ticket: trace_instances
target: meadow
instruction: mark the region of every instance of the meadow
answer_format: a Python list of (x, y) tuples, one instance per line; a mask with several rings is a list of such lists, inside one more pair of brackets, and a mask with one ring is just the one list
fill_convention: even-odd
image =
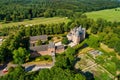
[(115, 8), (113, 9), (109, 9), (97, 11), (90, 12), (84, 13), (86, 14), (88, 18), (93, 18), (91, 19), (97, 20), (98, 18), (102, 18), (108, 21), (113, 21), (111, 22), (117, 21), (115, 22), (120, 22), (120, 8)]
[(66, 17), (55, 17), (49, 18), (45, 18), (41, 17), (43, 18), (35, 18), (31, 20), (25, 20), (21, 22), (15, 22), (5, 23), (1, 22), (0, 25), (0, 27), (9, 27), (21, 25), (26, 25), (27, 26), (31, 25), (44, 24), (50, 24), (54, 23), (52, 24), (56, 23), (60, 23), (65, 22), (66, 23), (70, 21), (71, 20)]

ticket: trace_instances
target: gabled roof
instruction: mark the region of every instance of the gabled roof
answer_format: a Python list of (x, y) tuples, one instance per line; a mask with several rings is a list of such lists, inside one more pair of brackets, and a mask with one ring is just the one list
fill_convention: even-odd
[(51, 48), (55, 48), (55, 46), (54, 42), (49, 42), (49, 46), (47, 47)]
[(38, 52), (43, 51), (47, 51), (48, 49), (48, 45), (42, 45), (40, 46), (30, 47), (30, 50), (33, 51), (37, 51)]
[(30, 37), (30, 41), (35, 41), (39, 40), (43, 41), (47, 41), (48, 37), (47, 35), (42, 35), (38, 36), (34, 36)]

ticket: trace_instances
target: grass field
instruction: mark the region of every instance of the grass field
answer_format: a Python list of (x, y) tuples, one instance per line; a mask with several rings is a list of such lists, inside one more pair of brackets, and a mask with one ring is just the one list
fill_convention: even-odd
[(102, 18), (108, 21), (113, 21), (120, 22), (120, 8), (115, 8), (113, 9), (108, 9), (104, 10), (96, 11), (85, 13), (89, 19), (90, 18), (91, 18), (95, 20), (99, 18)]
[(1, 27), (5, 27), (9, 26), (9, 27), (13, 26), (22, 25), (28, 25), (41, 24), (48, 24), (55, 23), (68, 22), (71, 20), (65, 17), (54, 17), (52, 18), (35, 18), (32, 20), (25, 20), (21, 22), (16, 22), (6, 23), (2, 23), (1, 21), (0, 26)]

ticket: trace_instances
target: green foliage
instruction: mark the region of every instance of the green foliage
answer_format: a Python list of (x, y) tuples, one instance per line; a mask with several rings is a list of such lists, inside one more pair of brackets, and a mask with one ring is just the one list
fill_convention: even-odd
[(15, 63), (17, 64), (21, 64), (29, 60), (30, 54), (25, 48), (20, 48), (22, 47), (18, 48), (18, 50), (14, 50), (13, 53), (13, 58)]
[(100, 46), (99, 39), (98, 37), (93, 36), (89, 36), (89, 37), (86, 41), (86, 42), (90, 47), (97, 48)]
[(81, 42), (81, 43), (76, 45), (74, 48), (76, 51), (82, 49), (82, 47), (86, 45), (87, 47), (86, 42), (86, 38), (85, 40)]
[(13, 79), (20, 80), (24, 80), (25, 75), (25, 71), (23, 67), (19, 66), (16, 67), (16, 69), (15, 67), (13, 71), (8, 73), (8, 74), (3, 77), (0, 78), (2, 80), (15, 80)]
[(12, 67), (11, 66), (8, 70), (9, 73), (15, 70), (14, 69), (13, 67)]
[(75, 57), (74, 56), (76, 52), (74, 48), (68, 47), (66, 51), (62, 54), (57, 56), (55, 65), (58, 67), (60, 67), (64, 69), (71, 69), (72, 68), (73, 70), (73, 67), (75, 59), (74, 60)]
[(115, 48), (115, 52), (116, 50), (119, 54), (120, 56), (120, 41), (118, 41), (117, 43), (116, 41)]
[(65, 52), (66, 56), (72, 56), (76, 54), (74, 53), (76, 53), (74, 48), (70, 47), (68, 47)]
[[(98, 18), (102, 18), (108, 21), (112, 21), (112, 22), (116, 21), (119, 22), (120, 20), (119, 21), (120, 16), (119, 13), (120, 15), (120, 11), (115, 11), (116, 8), (112, 8), (114, 9), (107, 9), (98, 11), (88, 12), (86, 14), (88, 18), (93, 18), (91, 19), (97, 20)], [(118, 9), (120, 9), (119, 7)], [(116, 16), (117, 16), (117, 17), (116, 18)]]
[[(114, 75), (116, 75), (116, 71), (119, 70), (119, 66), (120, 68), (119, 64), (120, 64), (118, 59), (115, 54), (116, 53), (107, 53), (105, 52), (101, 55), (96, 57), (95, 61), (99, 64), (101, 65), (107, 70)], [(101, 76), (103, 76), (102, 74)]]
[(37, 46), (42, 45), (42, 41), (40, 40), (38, 40), (36, 44)]
[[(112, 1), (114, 0), (108, 1), (110, 0), (92, 0), (91, 2), (88, 0), (82, 1), (84, 0), (74, 0), (76, 1), (70, 0), (71, 1), (65, 0), (60, 0), (62, 1), (57, 0), (51, 1), (53, 0), (29, 0), (31, 1), (26, 0), (22, 1), (6, 0), (5, 1), (1, 0), (0, 1), (1, 2), (0, 5), (1, 5), (0, 10), (0, 20), (5, 22), (14, 21), (14, 22), (18, 21), (22, 21), (24, 19), (29, 19), (31, 20), (32, 18), (39, 17), (47, 17), (58, 16), (62, 16), (73, 17), (75, 14), (75, 12), (82, 12), (91, 11), (95, 10), (93, 11), (104, 9), (112, 8), (117, 7), (119, 6), (119, 2), (116, 0)], [(78, 15), (77, 18), (79, 17)], [(93, 5), (90, 5), (91, 4)]]
[(76, 73), (75, 78), (74, 80), (85, 80), (87, 79), (83, 76), (79, 74), (77, 74)]
[(109, 63), (104, 63), (103, 66), (110, 72), (114, 75), (116, 75), (116, 69), (117, 71), (116, 64), (113, 62), (107, 62)]
[(52, 61), (52, 57), (48, 55), (44, 55), (46, 56), (41, 56), (36, 58), (35, 61)]
[(63, 69), (56, 67), (54, 67), (50, 70), (48, 69), (44, 69), (40, 71), (37, 77), (36, 76), (34, 80), (85, 80), (85, 77), (83, 75), (79, 74), (73, 74), (72, 71), (71, 71), (68, 69), (63, 70)]
[(63, 37), (62, 42), (62, 44), (68, 44), (69, 42), (67, 37)]
[(102, 73), (100, 76), (100, 78), (102, 78), (104, 80), (112, 80), (106, 73)]

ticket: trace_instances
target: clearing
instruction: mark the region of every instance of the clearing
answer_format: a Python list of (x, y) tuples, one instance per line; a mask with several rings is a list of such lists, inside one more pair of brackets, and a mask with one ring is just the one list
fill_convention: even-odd
[(34, 18), (31, 20), (25, 20), (21, 22), (14, 22), (6, 23), (0, 22), (0, 27), (8, 27), (9, 25), (9, 27), (13, 26), (24, 25), (28, 26), (31, 25), (44, 24), (58, 23), (66, 22), (66, 23), (70, 21), (71, 20), (66, 17), (58, 17), (46, 18), (40, 17), (42, 18)]
[(115, 8), (113, 9), (109, 9), (97, 11), (90, 12), (84, 13), (86, 14), (88, 18), (93, 18), (91, 19), (97, 20), (98, 18), (102, 18), (108, 21), (113, 21), (111, 22), (117, 21), (115, 22), (120, 22), (120, 8)]

